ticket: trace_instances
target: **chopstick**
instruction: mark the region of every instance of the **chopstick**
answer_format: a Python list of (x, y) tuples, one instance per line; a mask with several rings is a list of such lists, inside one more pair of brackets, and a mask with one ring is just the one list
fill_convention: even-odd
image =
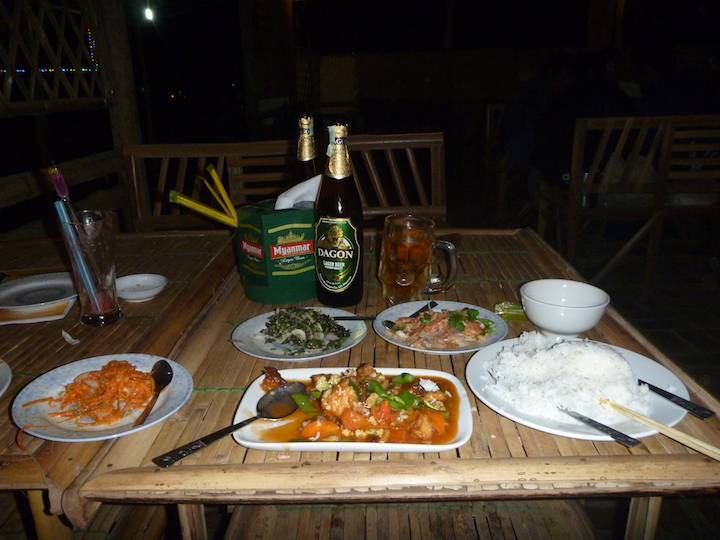
[(706, 442), (678, 430), (656, 421), (646, 416), (625, 407), (619, 404), (603, 399), (601, 403), (626, 416), (639, 422), (655, 429), (659, 432), (699, 452), (716, 460), (720, 461), (720, 449)]

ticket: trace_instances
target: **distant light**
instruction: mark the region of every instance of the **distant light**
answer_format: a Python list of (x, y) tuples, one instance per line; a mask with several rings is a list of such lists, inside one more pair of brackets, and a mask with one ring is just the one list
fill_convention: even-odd
[(146, 7), (144, 11), (144, 15), (146, 19), (146, 20), (150, 21), (154, 20), (154, 14), (153, 10), (149, 7)]

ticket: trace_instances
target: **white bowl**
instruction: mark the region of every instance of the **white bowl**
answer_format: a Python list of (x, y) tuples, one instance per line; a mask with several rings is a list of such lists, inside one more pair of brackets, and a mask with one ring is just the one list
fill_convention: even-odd
[(545, 335), (572, 337), (589, 330), (595, 326), (602, 317), (611, 299), (606, 292), (594, 286), (582, 282), (559, 279), (544, 279), (529, 282), (523, 285), (520, 289), (522, 303), (526, 314), (529, 320), (541, 329)]
[(150, 300), (160, 294), (167, 284), (168, 280), (165, 276), (154, 274), (137, 274), (120, 277), (116, 281), (117, 294), (120, 298), (129, 302), (142, 302)]

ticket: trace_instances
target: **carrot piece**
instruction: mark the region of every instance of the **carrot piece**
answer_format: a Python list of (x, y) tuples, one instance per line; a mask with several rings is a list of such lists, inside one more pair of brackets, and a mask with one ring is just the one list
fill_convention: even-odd
[(340, 417), (341, 422), (344, 427), (351, 430), (371, 428), (371, 425), (367, 417), (351, 408), (349, 408), (344, 411)]
[(116, 422), (134, 410), (142, 407), (150, 398), (154, 390), (154, 383), (150, 374), (139, 371), (129, 362), (112, 360), (98, 370), (84, 373), (76, 377), (74, 381), (68, 384), (57, 398), (49, 397), (31, 401), (22, 406), (28, 406), (45, 401), (51, 404), (57, 404), (60, 410), (49, 414), (53, 416), (73, 420), (79, 425), (102, 425)]
[(300, 434), (302, 438), (314, 441), (325, 439), (332, 436), (340, 436), (340, 427), (333, 421), (324, 417), (317, 417), (306, 424), (302, 429)]

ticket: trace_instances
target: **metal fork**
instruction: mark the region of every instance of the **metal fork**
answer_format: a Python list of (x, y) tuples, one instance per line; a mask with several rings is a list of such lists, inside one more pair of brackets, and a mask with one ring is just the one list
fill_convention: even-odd
[[(438, 305), (438, 303), (434, 301), (430, 301), (429, 303), (422, 307), (418, 310), (407, 317), (415, 317), (426, 311), (428, 311), (432, 309)], [(395, 325), (394, 321), (387, 320), (383, 320), (381, 324), (387, 328), (392, 329)]]

